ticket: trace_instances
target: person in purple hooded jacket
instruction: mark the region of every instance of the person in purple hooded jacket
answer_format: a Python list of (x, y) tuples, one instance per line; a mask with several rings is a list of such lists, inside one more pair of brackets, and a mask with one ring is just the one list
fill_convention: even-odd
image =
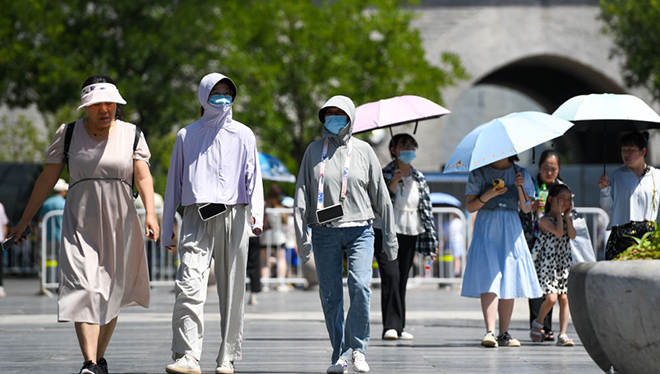
[[(202, 118), (178, 132), (172, 153), (168, 175), (163, 216), (163, 229), (162, 242), (165, 247), (178, 251), (180, 263), (175, 282), (175, 303), (172, 320), (173, 335), (172, 348), (174, 363), (166, 367), (167, 373), (202, 373), (199, 364), (204, 333), (204, 317), (203, 312), (211, 263), (214, 258), (221, 319), (221, 341), (215, 373), (234, 373), (234, 361), (241, 358), (246, 270), (249, 230), (259, 236), (262, 230), (264, 205), (262, 181), (255, 136), (250, 129), (232, 118), (232, 104), (236, 97), (236, 86), (232, 80), (218, 73), (205, 75), (200, 84), (198, 97), (202, 107)], [(184, 206), (183, 220), (177, 245), (174, 241), (174, 216), (178, 206)]]

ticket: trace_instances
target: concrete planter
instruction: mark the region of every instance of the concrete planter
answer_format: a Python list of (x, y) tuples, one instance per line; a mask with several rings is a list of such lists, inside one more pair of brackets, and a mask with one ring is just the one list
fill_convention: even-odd
[(571, 270), (568, 282), (569, 291), (568, 295), (572, 321), (579, 336), (587, 351), (596, 364), (606, 372), (612, 366), (620, 373), (650, 374), (660, 372), (660, 260), (641, 260), (639, 261), (585, 262), (574, 265)]

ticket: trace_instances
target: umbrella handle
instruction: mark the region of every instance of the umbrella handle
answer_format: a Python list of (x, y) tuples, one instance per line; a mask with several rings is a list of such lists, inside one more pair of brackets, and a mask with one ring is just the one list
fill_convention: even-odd
[[(528, 198), (529, 198), (524, 189), (523, 186), (518, 187), (520, 188), (523, 193), (524, 197), (525, 197), (525, 201), (528, 202)], [(512, 166), (513, 164), (515, 174), (519, 173), (518, 172), (518, 170), (516, 166), (515, 162), (512, 162)]]

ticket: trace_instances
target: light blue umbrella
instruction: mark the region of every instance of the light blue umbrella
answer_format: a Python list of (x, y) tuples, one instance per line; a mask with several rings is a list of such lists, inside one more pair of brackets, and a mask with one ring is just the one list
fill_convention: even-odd
[(461, 207), (461, 202), (455, 197), (449, 194), (445, 193), (438, 192), (434, 192), (429, 195), (432, 204), (435, 205), (441, 205), (439, 204), (449, 205), (457, 207)]
[(563, 135), (574, 124), (560, 118), (541, 112), (528, 111), (526, 112), (512, 113), (503, 117), (498, 118), (479, 126), (470, 132), (459, 144), (447, 163), (443, 173), (462, 172), (467, 172), (520, 153), (531, 148)]
[(259, 152), (259, 159), (261, 170), (262, 175), (262, 179), (280, 182), (284, 182), (295, 183), (296, 179), (295, 176), (290, 173), (284, 164), (280, 160), (275, 157), (271, 155)]

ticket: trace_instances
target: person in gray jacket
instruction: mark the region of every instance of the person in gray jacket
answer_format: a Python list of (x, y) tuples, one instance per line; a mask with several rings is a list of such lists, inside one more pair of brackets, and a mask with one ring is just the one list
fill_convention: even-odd
[[(369, 312), (371, 295), (370, 284), (372, 273), (374, 234), (372, 227), (374, 212), (383, 218), (383, 248), (389, 260), (396, 259), (398, 250), (392, 204), (379, 161), (368, 143), (352, 137), (352, 130), (355, 117), (355, 106), (351, 99), (345, 96), (334, 96), (327, 101), (319, 111), (319, 118), (323, 126), (322, 138), (310, 144), (304, 155), (297, 181), (294, 210), (294, 216), (299, 255), (303, 262), (309, 261), (313, 249), (319, 284), (319, 292), (328, 332), (333, 350), (331, 366), (327, 369), (328, 373), (347, 373), (349, 351), (355, 372), (369, 372), (365, 356), (370, 336)], [(348, 285), (350, 306), (344, 319), (342, 274), (344, 250), (348, 260)]]

